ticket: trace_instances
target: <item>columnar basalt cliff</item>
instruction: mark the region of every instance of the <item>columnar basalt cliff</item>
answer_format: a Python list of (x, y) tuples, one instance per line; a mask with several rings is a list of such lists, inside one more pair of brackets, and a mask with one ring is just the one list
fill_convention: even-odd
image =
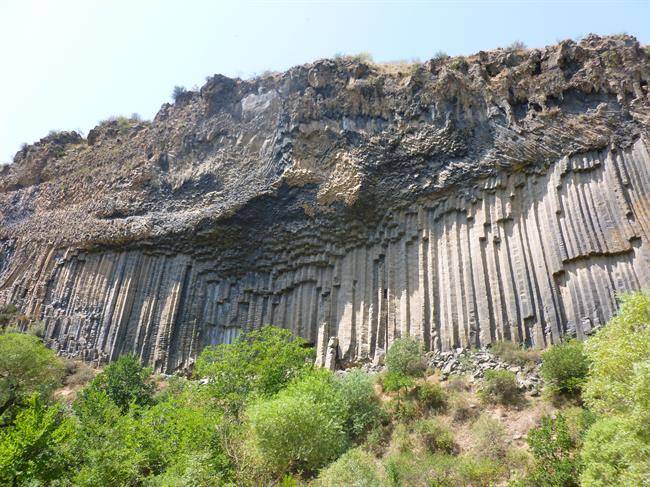
[(463, 58), (439, 59), (413, 65), (377, 65), (352, 58), (325, 60), (247, 81), (215, 75), (197, 92), (192, 91), (163, 106), (152, 122), (120, 119), (100, 124), (85, 139), (74, 133), (55, 133), (20, 151), (0, 175), (0, 302), (11, 302), (46, 324), (46, 342), (62, 353), (102, 362), (131, 351), (162, 372), (188, 367), (204, 345), (231, 341), (238, 333), (270, 323), (289, 328), (316, 345), (321, 363), (335, 349), (339, 362), (374, 358), (398, 336), (415, 335), (430, 349), (479, 346), (504, 338), (542, 347), (571, 335), (583, 336), (604, 323), (616, 310), (616, 292), (650, 286), (650, 50), (629, 36), (590, 37), (528, 51), (498, 50)]

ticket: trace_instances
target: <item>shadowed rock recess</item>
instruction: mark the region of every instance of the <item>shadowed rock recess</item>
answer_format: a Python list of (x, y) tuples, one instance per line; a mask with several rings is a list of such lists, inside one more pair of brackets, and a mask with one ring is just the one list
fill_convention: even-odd
[(351, 58), (324, 60), (246, 81), (215, 75), (198, 91), (189, 91), (162, 107), (152, 122), (121, 119), (101, 123), (85, 139), (73, 132), (55, 133), (24, 149), (0, 172), (0, 302), (11, 302), (46, 324), (46, 343), (63, 354), (103, 363), (130, 351), (164, 373), (189, 367), (204, 345), (229, 342), (241, 332), (270, 323), (290, 329), (316, 346), (320, 363), (333, 348), (340, 364), (380, 356), (396, 337), (413, 335), (431, 349), (483, 346), (505, 338), (542, 348), (569, 335), (584, 337), (616, 312), (615, 293), (650, 286), (650, 50), (628, 36), (588, 37), (579, 42), (568, 41), (542, 49), (516, 51), (500, 49), (463, 58), (440, 59), (412, 65), (378, 65)]

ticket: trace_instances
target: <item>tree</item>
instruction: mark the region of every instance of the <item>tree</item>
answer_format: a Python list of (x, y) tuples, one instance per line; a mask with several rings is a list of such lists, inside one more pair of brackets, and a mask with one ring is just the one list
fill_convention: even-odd
[(64, 364), (51, 350), (47, 349), (37, 337), (31, 335), (16, 333), (8, 333), (0, 336), (0, 419), (13, 408), (22, 404), (35, 393), (44, 399), (60, 384), (64, 374)]
[(208, 388), (212, 396), (230, 411), (237, 412), (251, 395), (271, 396), (279, 391), (291, 381), (312, 367), (313, 350), (306, 347), (306, 342), (300, 338), (294, 338), (290, 331), (272, 326), (267, 326), (259, 330), (252, 331), (242, 336), (232, 344), (224, 344), (205, 348), (198, 358), (195, 373), (200, 377), (208, 379)]
[(151, 370), (142, 366), (135, 356), (127, 355), (110, 364), (105, 370), (94, 378), (88, 387), (81, 392), (78, 402), (83, 403), (97, 398), (96, 392), (102, 392), (120, 408), (124, 414), (133, 403), (139, 406), (149, 406), (153, 404), (154, 385), (151, 381)]
[(412, 377), (418, 377), (422, 375), (426, 367), (424, 361), (421, 345), (418, 341), (410, 337), (396, 339), (387, 352), (385, 360), (387, 367), (389, 371)]

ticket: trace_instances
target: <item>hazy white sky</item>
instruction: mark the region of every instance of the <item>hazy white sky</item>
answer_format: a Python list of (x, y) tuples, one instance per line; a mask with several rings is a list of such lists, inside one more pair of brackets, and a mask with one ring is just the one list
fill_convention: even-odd
[(201, 85), (209, 74), (220, 73), (230, 76), (247, 76), (267, 70), (282, 70), (291, 66), (340, 53), (370, 52), (379, 61), (419, 58), (425, 61), (440, 49), (451, 55), (473, 53), (521, 40), (531, 47), (540, 47), (568, 37), (575, 38), (591, 32), (602, 34), (628, 32), (645, 44), (650, 43), (650, 0), (535, 1), (531, 0), (399, 1), (324, 1), (94, 0), (0, 0), (0, 162), (9, 162), (23, 142), (34, 142), (52, 130), (81, 130), (84, 134), (100, 120), (115, 115), (129, 115), (134, 112), (151, 119), (162, 103), (169, 100), (173, 85)]

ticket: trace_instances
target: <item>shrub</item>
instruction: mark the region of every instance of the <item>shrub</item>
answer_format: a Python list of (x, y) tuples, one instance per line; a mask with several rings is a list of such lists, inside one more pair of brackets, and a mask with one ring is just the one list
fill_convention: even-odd
[(411, 337), (397, 339), (392, 343), (386, 355), (385, 361), (388, 371), (411, 377), (418, 377), (422, 375), (426, 367), (420, 343)]
[(390, 370), (384, 374), (381, 379), (381, 383), (382, 389), (386, 392), (395, 392), (399, 393), (413, 386), (415, 382), (413, 378), (403, 374), (399, 372), (391, 371)]
[(438, 384), (427, 382), (419, 383), (415, 390), (415, 395), (421, 407), (423, 407), (429, 410), (438, 411), (442, 411), (446, 409), (447, 405), (447, 395), (443, 388)]
[(393, 399), (388, 401), (383, 404), (383, 410), (386, 416), (402, 422), (409, 422), (420, 417), (422, 412), (416, 403), (412, 401), (404, 401), (399, 398), (397, 399)]
[(478, 392), (483, 401), (493, 403), (497, 403), (507, 405), (516, 403), (519, 399), (519, 391), (515, 374), (509, 371), (499, 370), (487, 370), (485, 373), (485, 380), (482, 389)]
[(345, 405), (347, 422), (347, 429), (355, 439), (369, 430), (369, 428), (378, 423), (382, 412), (377, 395), (375, 394), (372, 376), (356, 368), (338, 380), (342, 399)]
[(292, 380), (312, 368), (311, 361), (313, 350), (305, 347), (306, 342), (300, 338), (294, 338), (290, 331), (272, 326), (268, 326), (244, 335), (231, 344), (224, 344), (212, 347), (206, 347), (197, 359), (195, 375), (208, 379), (208, 389), (211, 395), (228, 409), (237, 412), (251, 395), (268, 397), (278, 392)]
[(95, 397), (94, 392), (102, 392), (119, 407), (124, 414), (131, 405), (146, 406), (153, 404), (154, 385), (151, 381), (151, 370), (142, 366), (137, 358), (132, 355), (127, 355), (110, 364), (105, 370), (94, 378), (88, 387), (81, 392), (78, 401), (82, 402), (91, 400)]
[(60, 384), (64, 374), (64, 365), (54, 352), (46, 348), (37, 337), (25, 334), (15, 333), (8, 333), (0, 336), (0, 417), (19, 406), (29, 397), (36, 394), (45, 399)]
[(449, 57), (447, 53), (443, 51), (436, 51), (433, 56), (433, 59), (437, 61), (442, 60), (448, 59)]
[(635, 402), (631, 393), (639, 365), (648, 360), (650, 356), (650, 294), (641, 292), (621, 296), (619, 313), (605, 326), (586, 342), (584, 351), (591, 364), (591, 372), (584, 388), (583, 397), (588, 406), (597, 412), (605, 414), (621, 412), (628, 412), (634, 408)]
[(650, 294), (639, 292), (622, 296), (619, 313), (603, 328), (586, 342), (585, 351), (591, 361), (591, 371), (584, 388), (584, 400), (595, 412), (604, 415), (590, 429), (586, 437), (582, 454), (584, 469), (581, 479), (583, 486), (620, 485), (624, 486), (641, 485), (650, 478), (650, 360)]
[(525, 50), (527, 47), (525, 43), (519, 40), (516, 40), (510, 44), (507, 48), (507, 50), (514, 51)]
[(328, 487), (379, 487), (381, 484), (376, 460), (372, 455), (359, 448), (354, 448), (346, 452), (337, 460), (322, 471), (314, 484), (317, 486)]
[(650, 444), (648, 430), (648, 423), (640, 425), (632, 418), (621, 415), (615, 415), (600, 420), (588, 431), (581, 457), (584, 465), (584, 470), (580, 478), (582, 487), (630, 486), (643, 486), (650, 478)]
[(461, 393), (455, 393), (450, 396), (449, 403), (449, 407), (451, 411), (453, 420), (461, 423), (469, 420), (477, 416), (478, 412), (472, 405), (467, 398), (465, 394)]
[(492, 342), (490, 350), (493, 354), (510, 364), (511, 364), (523, 367), (532, 367), (541, 360), (541, 354), (539, 351), (525, 348), (520, 345), (508, 340)]
[(172, 98), (174, 102), (175, 103), (187, 93), (187, 92), (186, 88), (182, 86), (176, 85), (173, 89), (172, 94)]
[(524, 484), (533, 486), (566, 487), (579, 486), (578, 482), (580, 467), (577, 456), (578, 444), (571, 435), (566, 420), (561, 414), (556, 418), (544, 417), (540, 426), (529, 431), (527, 441), (534, 459), (534, 466)]
[(356, 62), (363, 63), (372, 63), (373, 61), (373, 57), (370, 53), (366, 52), (360, 52), (360, 53), (353, 55), (349, 56), (350, 59)]
[(255, 449), (265, 470), (278, 477), (287, 472), (303, 472), (312, 473), (336, 458), (346, 449), (348, 443), (345, 431), (345, 419), (343, 403), (331, 373), (320, 371), (297, 380), (284, 390), (271, 399), (261, 399), (247, 407), (246, 414), (250, 427), (250, 442), (249, 447)]
[(0, 482), (4, 485), (49, 485), (53, 481), (59, 480), (63, 477), (73, 461), (67, 452), (66, 443), (73, 433), (73, 425), (70, 419), (64, 416), (59, 405), (47, 406), (38, 395), (33, 395), (26, 402), (25, 406), (18, 413), (13, 423), (0, 429)]
[(571, 340), (551, 347), (542, 354), (543, 361), (541, 366), (540, 373), (545, 382), (545, 386), (549, 394), (553, 396), (562, 395), (579, 395), (586, 378), (589, 371), (589, 362), (587, 357), (583, 351), (583, 343), (576, 340)]
[(477, 456), (481, 456), (489, 458), (493, 460), (499, 460), (504, 458), (507, 452), (507, 444), (505, 430), (500, 421), (491, 417), (486, 414), (482, 414), (474, 423), (471, 429), (474, 442), (474, 447)]
[(454, 437), (450, 430), (439, 421), (435, 419), (428, 419), (415, 422), (413, 426), (413, 431), (426, 449), (433, 453), (437, 452), (452, 453), (455, 449)]
[(366, 436), (363, 446), (368, 450), (378, 456), (384, 455), (383, 454), (388, 445), (393, 429), (392, 422), (387, 424), (380, 424), (371, 429)]

